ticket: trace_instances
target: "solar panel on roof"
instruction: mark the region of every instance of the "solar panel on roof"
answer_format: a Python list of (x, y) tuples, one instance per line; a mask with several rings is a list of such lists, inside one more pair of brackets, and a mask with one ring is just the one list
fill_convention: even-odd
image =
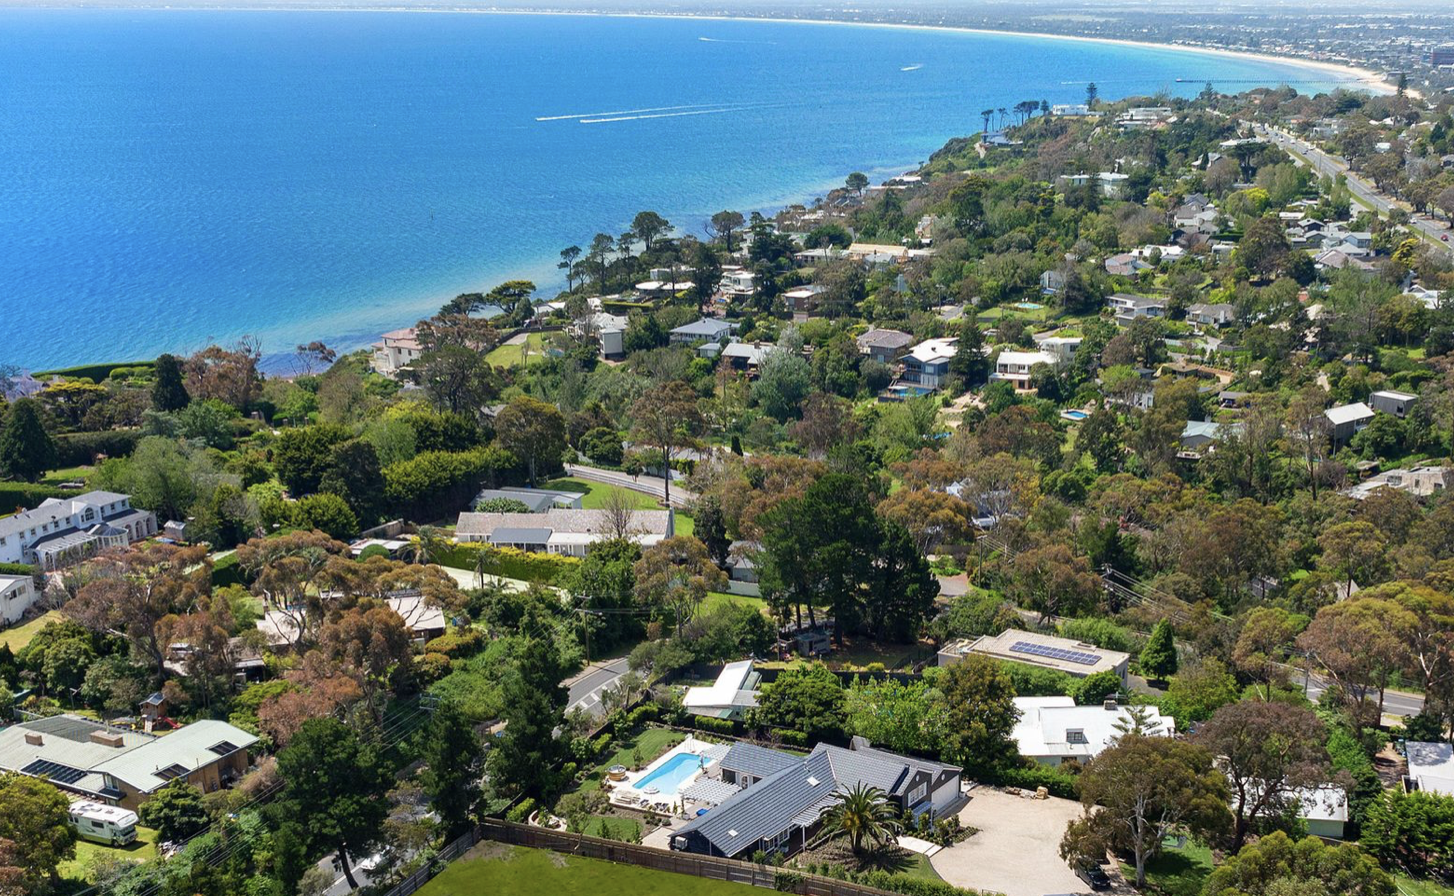
[(48, 760), (34, 760), (20, 770), (24, 774), (35, 776), (44, 776), (54, 783), (66, 785), (74, 784), (86, 775), (85, 771)]
[(171, 780), (175, 778), (184, 776), (188, 773), (187, 769), (179, 764), (172, 764), (155, 772), (156, 777), (166, 780)]
[(236, 745), (228, 741), (224, 740), (210, 747), (209, 750), (220, 756), (225, 756), (239, 749)]
[(1095, 665), (1100, 659), (1097, 655), (1084, 652), (1071, 650), (1033, 642), (1017, 641), (1009, 647), (1011, 651), (1087, 665)]

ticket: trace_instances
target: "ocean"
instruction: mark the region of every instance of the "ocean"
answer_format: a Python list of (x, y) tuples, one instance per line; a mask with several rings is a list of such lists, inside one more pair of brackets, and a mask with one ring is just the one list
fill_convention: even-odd
[(719, 209), (768, 209), (822, 195), (855, 169), (879, 180), (922, 162), (949, 138), (981, 129), (980, 109), (1025, 101), (1082, 102), (1090, 80), (1105, 99), (1160, 90), (1192, 96), (1208, 81), (1231, 93), (1257, 83), (1292, 83), (1305, 92), (1332, 87), (1333, 76), (1278, 62), (1048, 38), (805, 23), (576, 16), (441, 13), (32, 9), (0, 9), (0, 310), (5, 336), (0, 361), (35, 369), (90, 362), (135, 360), (255, 335), (268, 353), (316, 339), (349, 350), (427, 315), (452, 296), (516, 278), (533, 279), (548, 296), (563, 285), (557, 253), (600, 232), (620, 235), (638, 210), (655, 209), (688, 233)]

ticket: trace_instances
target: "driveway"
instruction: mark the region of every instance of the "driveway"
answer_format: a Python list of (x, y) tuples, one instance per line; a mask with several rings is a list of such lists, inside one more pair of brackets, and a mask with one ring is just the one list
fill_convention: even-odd
[(1052, 797), (1046, 800), (1036, 800), (982, 787), (971, 792), (969, 804), (958, 814), (962, 824), (980, 829), (975, 835), (932, 856), (929, 862), (944, 880), (956, 886), (1003, 893), (1007, 896), (1036, 896), (1089, 893), (1089, 888), (1076, 877), (1058, 853), (1059, 843), (1068, 823), (1081, 815), (1080, 803)]

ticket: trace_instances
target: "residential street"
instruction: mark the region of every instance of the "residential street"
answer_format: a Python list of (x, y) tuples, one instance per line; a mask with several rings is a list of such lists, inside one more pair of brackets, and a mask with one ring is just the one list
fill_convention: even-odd
[(563, 682), (569, 687), (569, 703), (566, 711), (567, 715), (578, 706), (584, 708), (594, 716), (602, 715), (601, 693), (613, 687), (618, 679), (628, 671), (628, 660), (624, 657), (593, 663), (576, 676)]
[[(615, 485), (650, 495), (659, 499), (663, 496), (667, 485), (661, 477), (642, 475), (634, 477), (629, 474), (582, 465), (566, 464), (565, 471), (569, 476)], [(675, 479), (671, 486), (671, 503), (673, 507), (684, 507), (695, 501), (696, 495), (682, 488)]]

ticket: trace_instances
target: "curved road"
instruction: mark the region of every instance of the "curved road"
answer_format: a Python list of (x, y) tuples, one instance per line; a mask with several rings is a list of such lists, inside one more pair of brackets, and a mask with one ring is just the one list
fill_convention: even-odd
[[(661, 501), (666, 490), (666, 482), (660, 477), (647, 475), (633, 476), (621, 472), (574, 464), (565, 464), (565, 470), (568, 475), (577, 478), (614, 485), (647, 494)], [(686, 507), (696, 500), (696, 495), (680, 486), (679, 481), (674, 479), (671, 484), (670, 494), (672, 507)]]

